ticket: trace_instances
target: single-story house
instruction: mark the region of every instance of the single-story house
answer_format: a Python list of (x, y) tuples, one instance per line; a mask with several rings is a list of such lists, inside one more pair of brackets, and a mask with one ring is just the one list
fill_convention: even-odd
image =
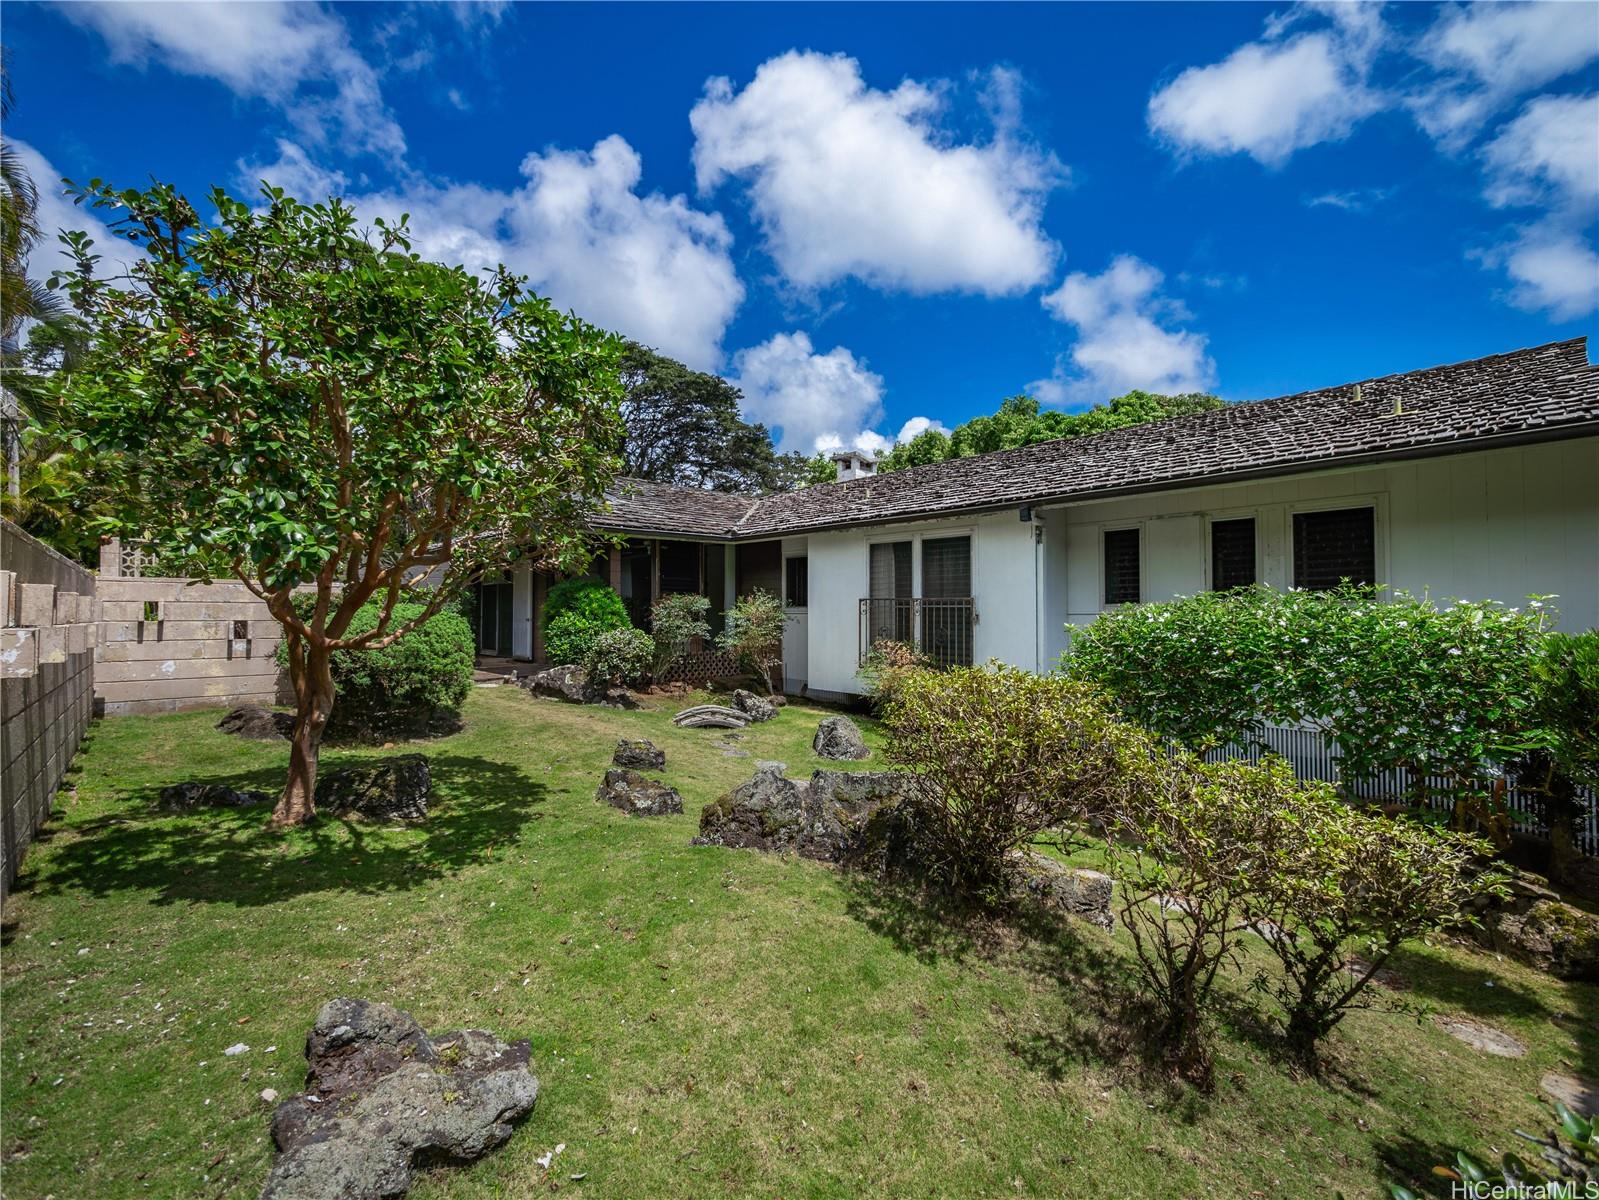
[[(625, 479), (618, 481), (599, 525), (628, 539), (596, 563), (642, 625), (653, 597), (683, 590), (708, 595), (716, 613), (756, 587), (781, 596), (788, 613), (783, 658), (786, 688), (832, 698), (859, 692), (862, 654), (882, 637), (913, 642), (942, 664), (1002, 661), (1047, 671), (1068, 647), (1071, 631), (1112, 606), (1251, 584), (1322, 589), (1345, 579), (1433, 595), (1523, 603), (1529, 594), (1555, 595), (1561, 629), (1599, 626), (1599, 376), (1581, 338), (1458, 363), (1250, 403), (1146, 425), (883, 474), (859, 451), (837, 454), (838, 482), (758, 498)], [(538, 618), (546, 580), (524, 566), (480, 590), (482, 649), (532, 660), (543, 657)]]

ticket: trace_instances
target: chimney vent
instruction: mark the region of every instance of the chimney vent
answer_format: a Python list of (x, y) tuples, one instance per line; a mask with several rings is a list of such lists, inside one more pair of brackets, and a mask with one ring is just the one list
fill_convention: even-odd
[(874, 475), (876, 463), (871, 455), (858, 449), (837, 451), (831, 455), (831, 460), (835, 464), (837, 481), (841, 482)]

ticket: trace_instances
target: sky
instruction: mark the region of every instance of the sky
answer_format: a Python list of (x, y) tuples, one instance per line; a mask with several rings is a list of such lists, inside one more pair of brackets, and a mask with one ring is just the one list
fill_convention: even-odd
[[(344, 195), (367, 218), (408, 213), (420, 254), (477, 270), (503, 260), (562, 307), (741, 386), (747, 418), (767, 423), (784, 450), (880, 449), (930, 426), (951, 427), (1019, 392), (1074, 410), (1135, 388), (1253, 400), (1593, 333), (1599, 301), (1599, 3), (1473, 4), (594, 4), (6, 3), (3, 28), (17, 101), (6, 130), (39, 180), (169, 181), (198, 200), (215, 185), (248, 197), (267, 179), (305, 200)], [(114, 262), (114, 238), (44, 185), (46, 227), (87, 228)], [(47, 246), (35, 251), (35, 276), (60, 264)]]

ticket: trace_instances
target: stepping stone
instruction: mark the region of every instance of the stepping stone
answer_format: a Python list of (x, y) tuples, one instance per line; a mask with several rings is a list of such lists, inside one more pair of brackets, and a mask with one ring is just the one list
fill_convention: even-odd
[(1435, 1024), (1451, 1036), (1475, 1049), (1493, 1056), (1508, 1058), (1520, 1058), (1526, 1055), (1526, 1046), (1516, 1038), (1509, 1034), (1469, 1017), (1439, 1014), (1433, 1018)]
[(1599, 1113), (1599, 1084), (1575, 1075), (1558, 1072), (1548, 1072), (1540, 1078), (1540, 1089), (1548, 1096), (1563, 1103), (1574, 1113), (1581, 1116), (1588, 1116)]

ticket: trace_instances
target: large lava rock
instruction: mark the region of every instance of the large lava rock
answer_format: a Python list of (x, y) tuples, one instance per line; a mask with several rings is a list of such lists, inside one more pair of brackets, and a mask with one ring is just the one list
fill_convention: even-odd
[(819, 757), (836, 760), (860, 760), (869, 757), (870, 752), (857, 725), (849, 717), (838, 715), (826, 718), (820, 723), (813, 739), (813, 750)]
[(682, 797), (673, 789), (659, 782), (647, 778), (636, 771), (624, 768), (612, 768), (606, 772), (604, 781), (596, 793), (596, 799), (633, 816), (656, 816), (682, 813), (684, 809)]
[(431, 797), (431, 776), (427, 760), (419, 754), (393, 756), (319, 773), (315, 790), (315, 802), (318, 809), (336, 815), (352, 814), (374, 820), (389, 821), (417, 821), (426, 818)]
[(228, 711), (215, 727), (220, 731), (251, 740), (285, 740), (292, 736), (296, 719), (293, 714), (277, 712), (259, 705), (244, 705)]
[(529, 675), (520, 681), (521, 686), (537, 695), (578, 703), (585, 703), (590, 696), (586, 673), (580, 665), (573, 664), (553, 667)]
[(777, 714), (777, 706), (772, 700), (760, 696), (746, 689), (734, 690), (730, 699), (730, 707), (746, 715), (751, 722), (763, 722), (773, 719)]
[(185, 812), (204, 807), (243, 807), (268, 803), (270, 799), (266, 793), (256, 790), (238, 790), (225, 785), (188, 782), (164, 787), (160, 794), (160, 808), (169, 811)]
[(279, 1152), (261, 1196), (262, 1200), (396, 1200), (408, 1191), (414, 1165), (474, 1160), (504, 1142), (536, 1101), (540, 1085), (529, 1070), (530, 1042), (505, 1043), (486, 1031), (462, 1030), (430, 1037), (412, 1017), (386, 1004), (339, 998), (324, 1004), (307, 1039), (307, 1089), (280, 1104), (272, 1120), (272, 1138)]
[(699, 835), (694, 844), (747, 848), (771, 852), (793, 852), (809, 858), (839, 862), (858, 858), (868, 823), (880, 807), (897, 804), (920, 786), (913, 775), (891, 772), (847, 772), (819, 770), (806, 783), (786, 778), (783, 763), (759, 763), (755, 776), (702, 810)]
[(665, 750), (657, 747), (649, 740), (638, 740), (620, 739), (613, 755), (613, 766), (644, 770), (664, 768), (666, 760)]

